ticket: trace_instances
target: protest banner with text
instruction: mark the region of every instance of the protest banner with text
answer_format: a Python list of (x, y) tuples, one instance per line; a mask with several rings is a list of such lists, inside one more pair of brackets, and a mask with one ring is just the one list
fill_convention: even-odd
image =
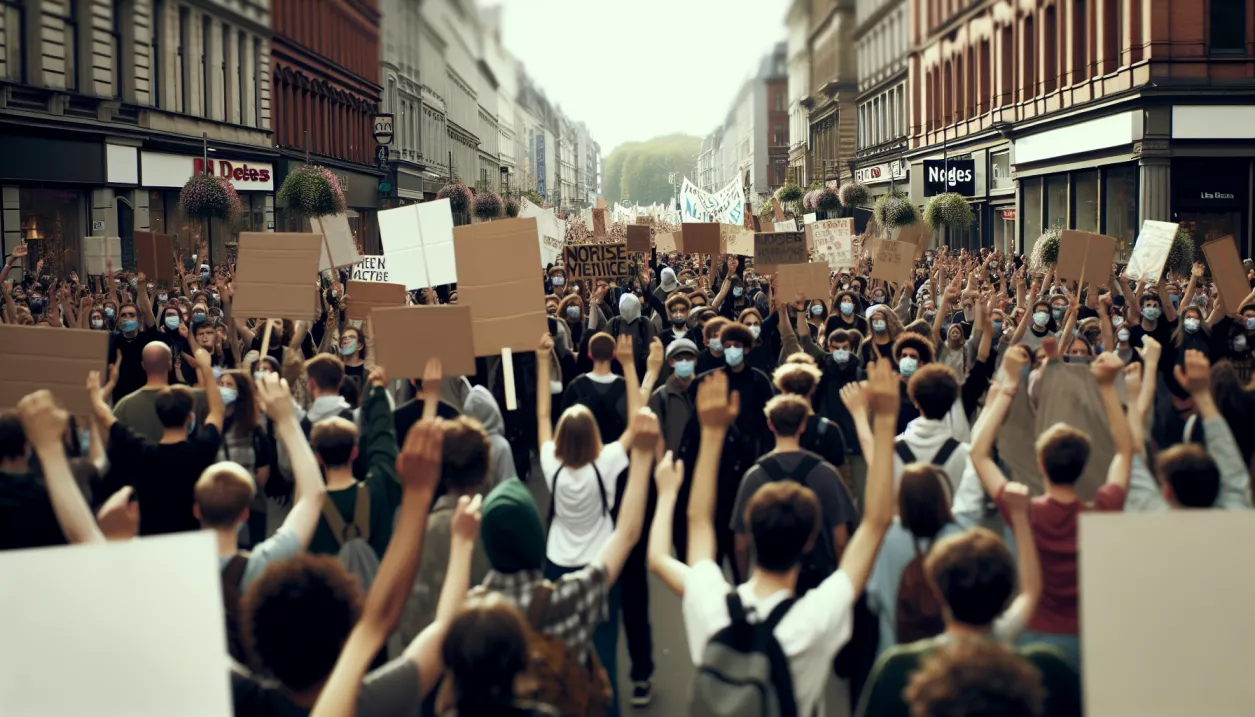
[(389, 276), (385, 255), (366, 255), (361, 258), (361, 262), (354, 266), (350, 278), (355, 281), (378, 282), (389, 283)]
[(804, 233), (800, 232), (755, 233), (754, 246), (755, 265), (767, 265), (774, 266), (784, 264), (799, 264), (808, 262)]
[(631, 274), (626, 243), (607, 243), (605, 244), (583, 244), (565, 246), (563, 252), (563, 264), (569, 281), (587, 281), (621, 279)]

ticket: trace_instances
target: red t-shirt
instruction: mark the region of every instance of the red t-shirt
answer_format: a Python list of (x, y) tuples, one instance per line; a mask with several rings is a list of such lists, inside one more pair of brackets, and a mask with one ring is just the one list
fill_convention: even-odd
[[(1035, 497), (1031, 501), (1029, 515), (1043, 576), (1043, 593), (1036, 611), (1027, 626), (1028, 630), (1056, 634), (1078, 634), (1077, 533), (1079, 514), (1082, 510), (1122, 511), (1126, 496), (1126, 488), (1112, 484), (1105, 484), (1099, 489), (1092, 506), (1079, 501), (1071, 503), (1060, 502), (1048, 496)], [(1011, 518), (1000, 490), (995, 501), (1005, 520), (1010, 524)]]

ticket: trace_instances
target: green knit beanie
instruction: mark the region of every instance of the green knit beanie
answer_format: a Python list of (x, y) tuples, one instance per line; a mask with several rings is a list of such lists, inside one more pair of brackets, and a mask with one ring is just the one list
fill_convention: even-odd
[(503, 573), (513, 573), (525, 570), (538, 570), (543, 567), (545, 556), (545, 535), (539, 512), (530, 490), (517, 478), (511, 478), (493, 489), (483, 502), (480, 532), (480, 542), (494, 570)]

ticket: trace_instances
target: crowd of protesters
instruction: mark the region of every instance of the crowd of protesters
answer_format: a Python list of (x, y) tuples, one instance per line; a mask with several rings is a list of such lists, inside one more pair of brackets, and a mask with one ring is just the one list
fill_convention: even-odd
[[(531, 353), (515, 353), (510, 390), (499, 358), (478, 359), (476, 376), (447, 376), (434, 359), (421, 380), (392, 380), (376, 360), (373, 324), (347, 319), (343, 276), (318, 277), (319, 321), (233, 316), (233, 265), (179, 259), (173, 286), (111, 264), (101, 276), (51, 275), (19, 245), (0, 272), (4, 324), (109, 332), (108, 353), (84, 385), (93, 415), (71, 418), (47, 390), (0, 414), (0, 549), (129, 540), (185, 531), (210, 530), (217, 541), (236, 716), (339, 715), (614, 715), (652, 702), (654, 670), (648, 575), (678, 595), (696, 679), (686, 699), (698, 715), (823, 715), (830, 680), (848, 681), (851, 715), (1081, 715), (1083, 628), (1078, 610), (1078, 519), (1083, 510), (1250, 509), (1255, 410), (1255, 291), (1230, 306), (1199, 263), (1189, 275), (1133, 282), (1115, 265), (1105, 285), (1081, 285), (999, 251), (928, 250), (900, 285), (874, 279), (870, 261), (833, 273), (828, 297), (786, 296), (745, 257), (641, 254), (629, 278), (583, 283), (556, 264), (543, 270), (548, 328)], [(457, 303), (456, 286), (413, 294), (413, 304)], [(618, 684), (620, 622), (627, 644), (629, 683)], [(516, 391), (518, 410), (504, 411), (507, 390)]]

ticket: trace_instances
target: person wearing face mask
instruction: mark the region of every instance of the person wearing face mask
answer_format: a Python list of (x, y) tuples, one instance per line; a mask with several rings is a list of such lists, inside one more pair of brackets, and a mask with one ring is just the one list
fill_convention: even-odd
[(1054, 321), (1050, 301), (1039, 300), (1032, 303), (1032, 311), (1017, 326), (1016, 330), (1009, 340), (1010, 345), (1022, 344), (1028, 348), (1031, 353), (1037, 349), (1045, 337), (1058, 335), (1059, 325)]
[(703, 323), (701, 329), (705, 348), (699, 354), (695, 371), (700, 375), (724, 366), (724, 358), (723, 347), (720, 337), (723, 328), (732, 323), (723, 317), (715, 317)]
[(642, 304), (636, 293), (623, 293), (619, 299), (619, 315), (610, 320), (607, 331), (612, 337), (629, 336), (633, 342), (637, 375), (644, 376), (650, 345), (657, 335), (653, 324), (642, 316)]
[(585, 320), (584, 303), (582, 297), (575, 294), (569, 294), (560, 300), (557, 312), (557, 317), (565, 322), (570, 338), (571, 346), (581, 351), (585, 334)]
[[(665, 317), (667, 326), (659, 335), (664, 347), (668, 347), (674, 340), (687, 339), (696, 344), (692, 331), (688, 325), (688, 320), (692, 305), (688, 297), (682, 292), (677, 291), (668, 296), (665, 306)], [(701, 338), (699, 333), (697, 339)]]
[(654, 297), (660, 302), (667, 303), (669, 299), (674, 293), (680, 289), (681, 285), (676, 276), (675, 270), (670, 267), (663, 267), (660, 273), (660, 279), (657, 286), (653, 291)]
[(810, 334), (812, 341), (817, 341), (820, 336), (824, 335), (825, 328), (827, 324), (828, 308), (824, 301), (816, 299), (810, 302), (807, 307), (806, 314), (806, 318), (808, 326), (808, 333)]
[(667, 380), (651, 394), (648, 406), (658, 418), (663, 441), (661, 451), (678, 451), (685, 428), (694, 409), (688, 391), (694, 377), (698, 352), (696, 344), (685, 338), (679, 338), (670, 342), (665, 351), (664, 358), (671, 370)]
[(364, 384), (370, 350), (370, 342), (363, 340), (362, 332), (356, 328), (347, 325), (341, 332), (338, 348), (339, 355), (345, 367), (345, 376), (356, 380), (360, 386)]
[(769, 318), (768, 322), (764, 322), (756, 307), (743, 310), (736, 319), (750, 331), (753, 341), (746, 354), (746, 361), (753, 367), (769, 375), (775, 369), (780, 351), (779, 346), (778, 333), (775, 328), (776, 318)]
[(103, 312), (99, 311), (92, 311), (89, 321), (89, 328), (93, 330), (105, 330), (106, 325)]
[[(1141, 338), (1146, 335), (1151, 335), (1164, 349), (1165, 354), (1164, 358), (1169, 372), (1175, 363), (1175, 356), (1165, 355), (1171, 352), (1173, 331), (1176, 329), (1178, 316), (1176, 310), (1168, 300), (1165, 288), (1161, 286), (1157, 294), (1143, 293), (1138, 301), (1140, 313), (1140, 321), (1130, 327), (1131, 341), (1134, 348), (1141, 348)], [(1166, 370), (1161, 365), (1161, 371)]]
[(865, 337), (859, 349), (859, 357), (864, 365), (868, 365), (873, 362), (882, 359), (893, 359), (893, 344), (904, 330), (897, 315), (883, 306), (872, 306), (868, 312), (868, 322), (871, 333)]
[(1198, 307), (1191, 304), (1185, 307), (1180, 313), (1180, 321), (1172, 336), (1172, 342), (1175, 349), (1177, 365), (1184, 365), (1185, 351), (1194, 350), (1201, 352), (1210, 362), (1216, 354), (1213, 349), (1210, 325), (1205, 321), (1202, 310)]
[(828, 336), (835, 330), (854, 330), (865, 336), (869, 334), (870, 327), (866, 318), (862, 315), (861, 300), (855, 293), (849, 290), (843, 290), (836, 294), (833, 305), (834, 309), (831, 316), (827, 320), (823, 336)]
[(1216, 322), (1212, 330), (1216, 355), (1220, 359), (1226, 359), (1230, 361), (1240, 381), (1246, 386), (1255, 374), (1252, 370), (1252, 357), (1255, 350), (1255, 290), (1241, 302), (1239, 311)]
[(148, 382), (142, 360), (144, 348), (152, 341), (161, 341), (161, 336), (155, 331), (151, 308), (146, 292), (140, 291), (138, 304), (124, 304), (118, 314), (117, 330), (111, 334), (108, 355), (111, 362), (119, 364), (119, 378), (113, 390), (113, 401), (117, 402), (130, 393), (144, 386)]
[[(231, 370), (223, 373), (218, 380), (219, 390), (225, 409), (221, 449), (217, 457), (217, 461), (231, 461), (240, 465), (254, 478), (258, 486), (264, 487), (270, 475), (271, 465), (275, 458), (275, 439), (266, 431), (266, 423), (259, 407), (252, 378), (242, 371)], [(258, 489), (250, 506), (246, 532), (241, 539), (241, 547), (249, 547), (259, 544), (268, 537), (266, 528), (267, 514), (266, 493)]]
[(551, 293), (556, 296), (561, 297), (565, 297), (571, 293), (570, 288), (567, 284), (567, 279), (565, 269), (560, 266), (554, 266), (549, 269), (549, 283), (552, 288)]
[[(743, 310), (754, 306), (746, 291), (743, 279), (735, 274), (731, 274), (725, 279), (719, 295), (712, 304), (721, 315), (730, 320), (735, 320)], [(735, 266), (735, 263), (730, 263), (730, 269)], [(730, 256), (730, 260), (735, 258)]]

